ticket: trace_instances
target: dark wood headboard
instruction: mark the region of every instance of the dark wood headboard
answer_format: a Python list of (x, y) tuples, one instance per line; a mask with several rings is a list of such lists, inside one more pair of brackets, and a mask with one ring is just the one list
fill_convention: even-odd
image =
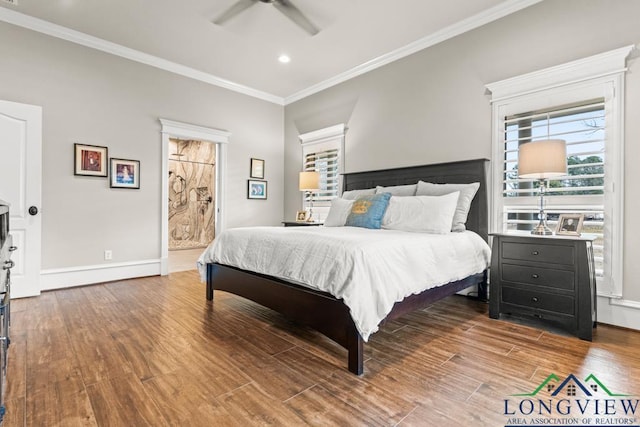
[(488, 203), (487, 180), (488, 159), (476, 159), (470, 160), (436, 164), (372, 171), (349, 173), (343, 174), (343, 185), (344, 191), (360, 189), (374, 188), (376, 186), (390, 186), (410, 184), (414, 184), (421, 180), (427, 182), (440, 184), (445, 183), (460, 184), (465, 183), (480, 182), (480, 187), (472, 202), (467, 221), (466, 227), (480, 235), (484, 240), (488, 242)]

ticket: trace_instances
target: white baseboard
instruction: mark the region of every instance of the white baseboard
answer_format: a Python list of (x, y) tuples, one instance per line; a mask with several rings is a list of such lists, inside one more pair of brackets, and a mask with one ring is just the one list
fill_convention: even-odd
[(597, 297), (597, 308), (598, 322), (622, 327), (631, 329), (640, 330), (640, 302), (636, 301), (602, 297)]
[(153, 259), (147, 260), (118, 263), (85, 266), (56, 269), (47, 269), (41, 271), (40, 283), (42, 291), (113, 281), (139, 277), (161, 275), (161, 259)]

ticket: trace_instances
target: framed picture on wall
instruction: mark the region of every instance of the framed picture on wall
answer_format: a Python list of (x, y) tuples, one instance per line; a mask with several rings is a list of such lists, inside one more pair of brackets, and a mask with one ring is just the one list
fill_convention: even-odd
[(251, 158), (250, 167), (250, 178), (264, 179), (265, 174), (264, 176), (265, 161), (261, 159), (253, 158)]
[(108, 177), (108, 172), (107, 162), (108, 156), (108, 151), (107, 147), (82, 144), (75, 143), (74, 146), (74, 175), (92, 176), (101, 177)]
[(267, 199), (267, 181), (253, 180), (248, 180), (248, 196), (247, 194), (248, 199)]
[(134, 160), (111, 158), (110, 163), (111, 174), (110, 185), (111, 188), (115, 188), (140, 189), (140, 161)]

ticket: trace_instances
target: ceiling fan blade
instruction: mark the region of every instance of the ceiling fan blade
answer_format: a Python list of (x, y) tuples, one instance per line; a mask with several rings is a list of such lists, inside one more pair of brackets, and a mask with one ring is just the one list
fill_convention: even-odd
[(274, 0), (273, 5), (282, 13), (288, 18), (311, 35), (318, 34), (319, 30), (301, 11), (288, 0)]
[(212, 21), (214, 24), (221, 25), (223, 24), (240, 13), (258, 2), (260, 0), (239, 0), (228, 9), (219, 16)]

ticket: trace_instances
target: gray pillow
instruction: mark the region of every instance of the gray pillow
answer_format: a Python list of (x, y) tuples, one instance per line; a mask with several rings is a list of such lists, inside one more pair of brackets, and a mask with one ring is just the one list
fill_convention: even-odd
[(459, 191), (460, 193), (452, 223), (452, 231), (457, 232), (466, 231), (465, 225), (472, 201), (480, 186), (479, 182), (467, 184), (436, 184), (419, 181), (417, 185), (416, 196), (439, 196)]
[(392, 196), (415, 196), (417, 184), (411, 184), (407, 185), (387, 186), (388, 187), (378, 186), (376, 188), (376, 194), (383, 193), (387, 192), (392, 194)]
[(375, 188), (369, 188), (371, 189), (353, 190), (343, 192), (342, 197), (343, 199), (354, 200), (362, 196), (370, 195), (374, 195), (376, 190)]

